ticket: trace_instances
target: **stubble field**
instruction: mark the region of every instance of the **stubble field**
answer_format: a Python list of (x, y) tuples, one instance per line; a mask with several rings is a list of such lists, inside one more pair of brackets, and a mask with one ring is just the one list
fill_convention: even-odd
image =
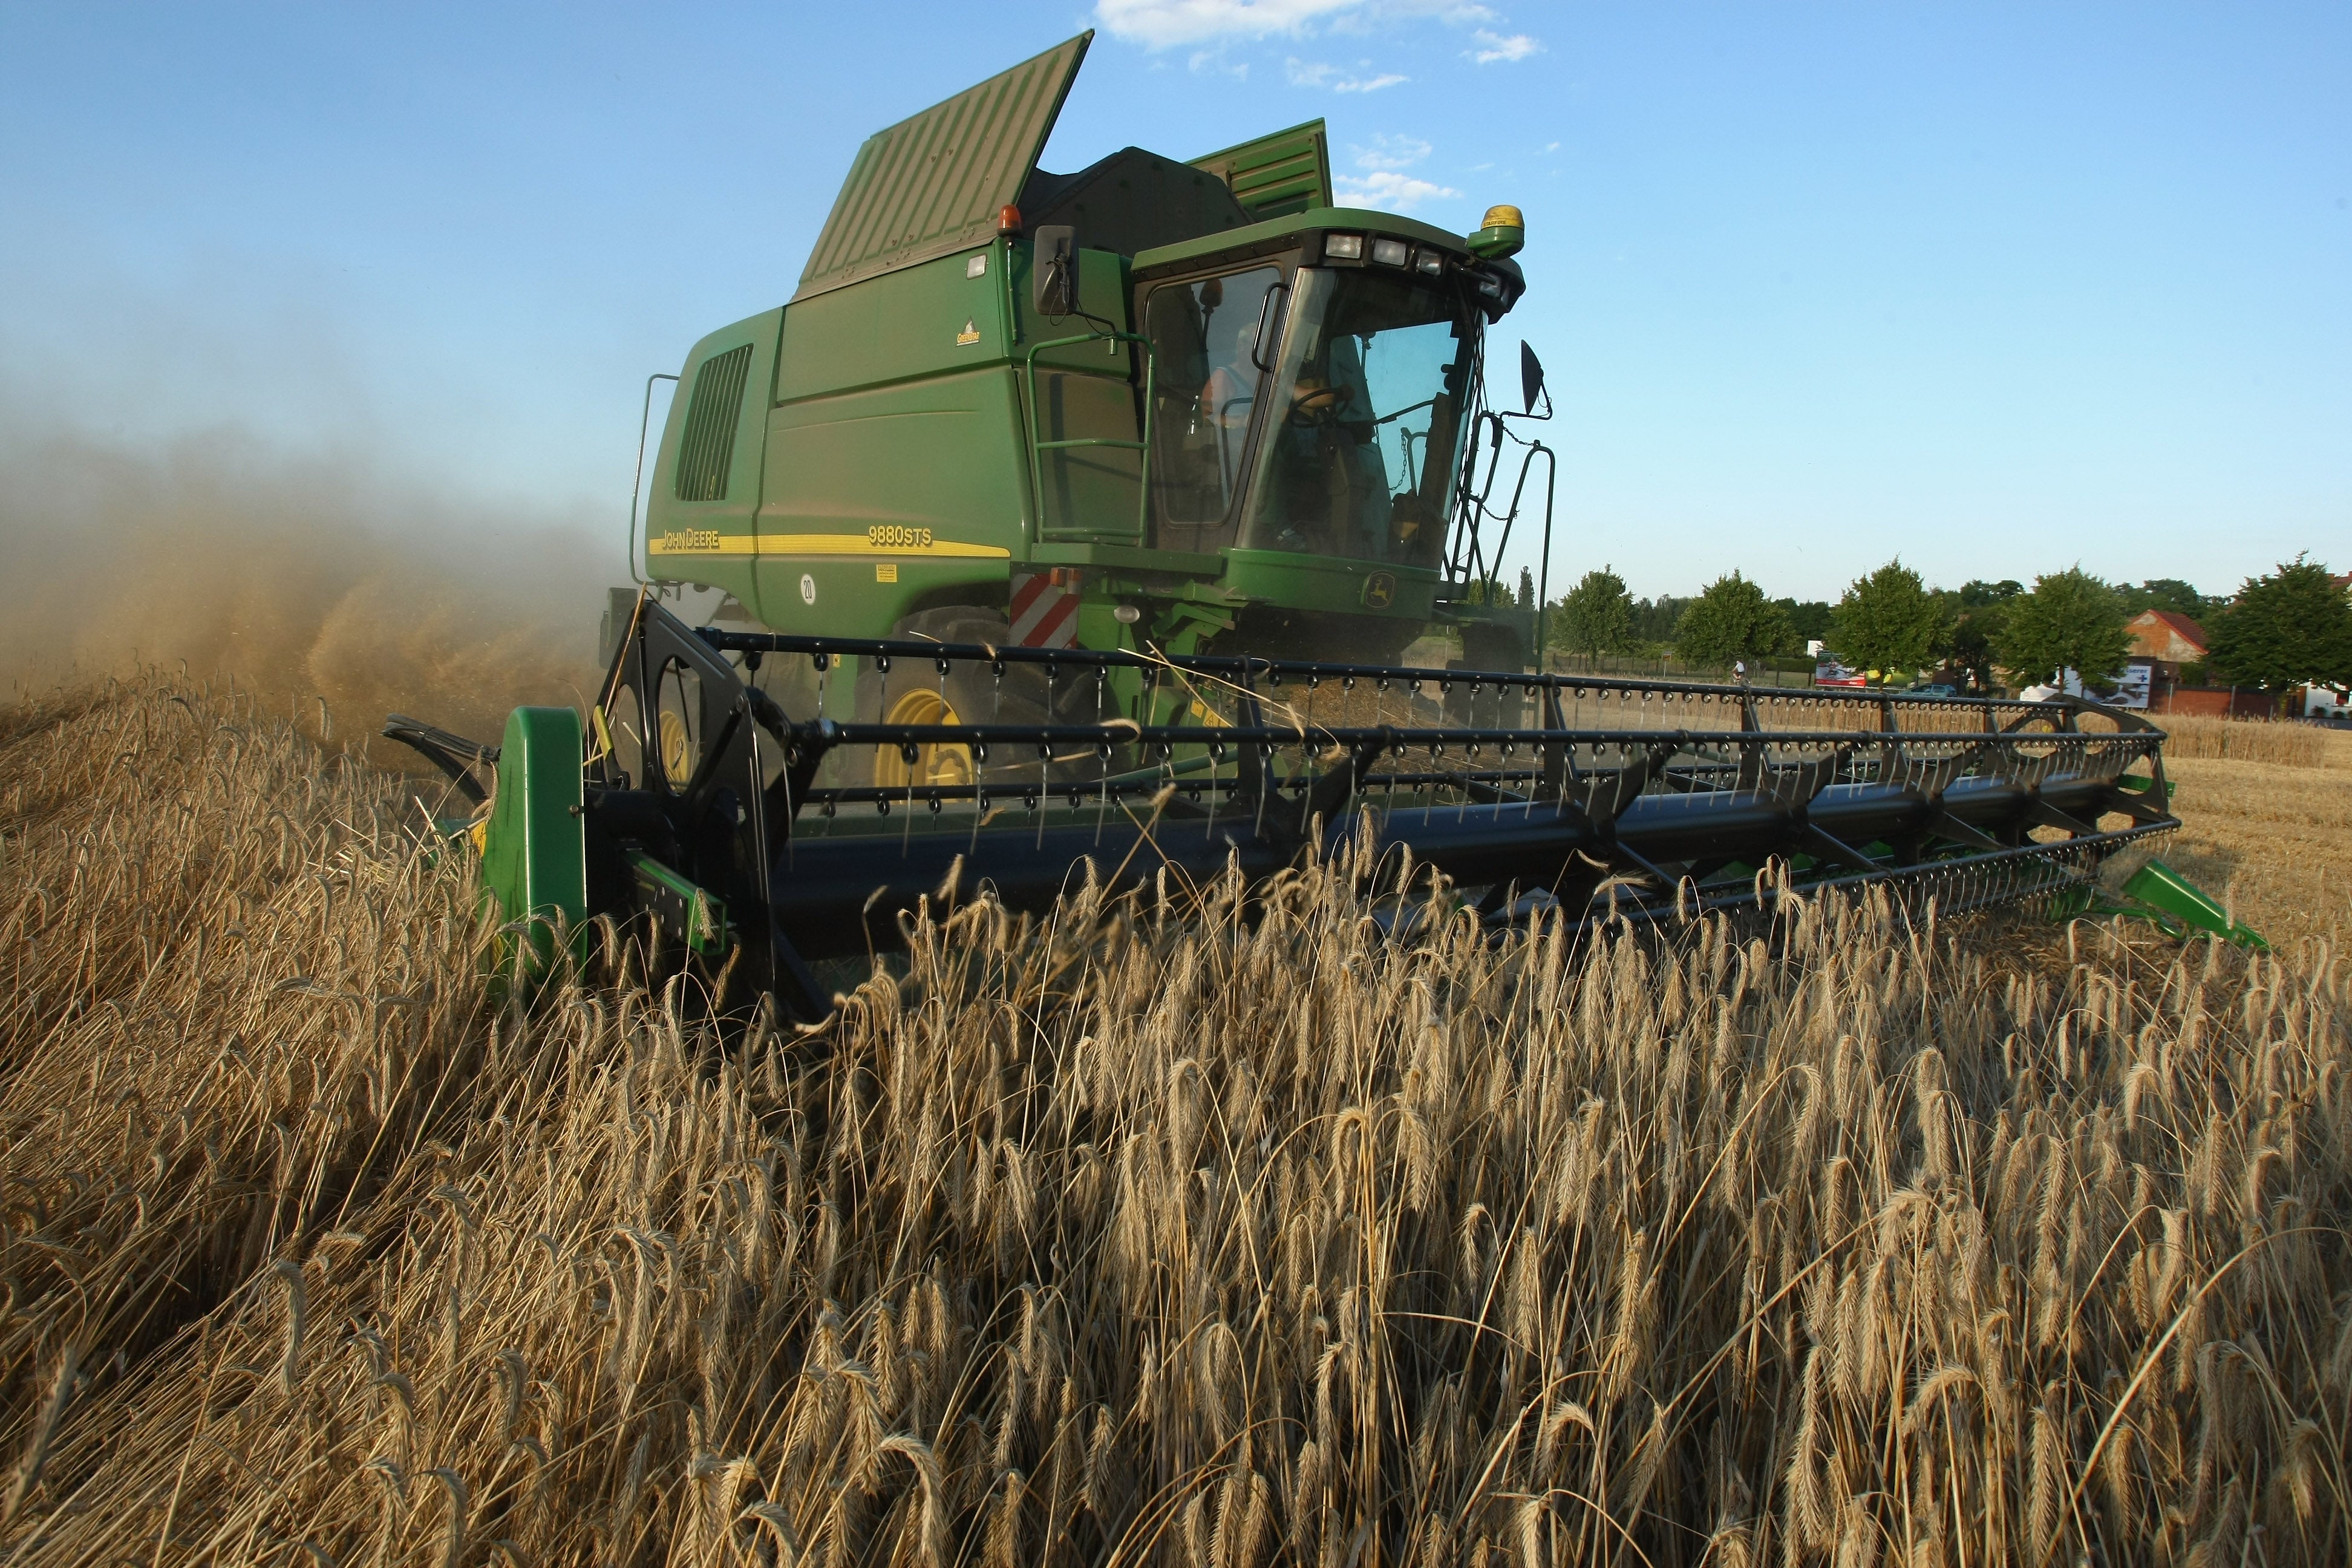
[(485, 995), (465, 868), (428, 851), (404, 787), (225, 693), (147, 678), (0, 710), (0, 1549), (35, 1563), (1183, 1564), (2325, 1563), (2350, 1558), (2352, 1055), (2343, 932), (2352, 769), (2184, 757), (2173, 765), (2189, 829), (2168, 854), (2279, 942), (2267, 958), (2120, 926), (2050, 927), (2021, 916), (1926, 925), (1865, 906), (1808, 906), (1763, 929), (1706, 923), (1654, 941), (1543, 927), (1494, 947), (1456, 925), (1403, 945), (1381, 938), (1346, 866), (1302, 871), (1244, 922), (1230, 889), (1181, 910), (1081, 898), (1042, 922), (971, 903), (919, 929), (906, 977), (867, 982), (824, 1030), (715, 1040), (667, 998), (590, 984), (504, 1010)]

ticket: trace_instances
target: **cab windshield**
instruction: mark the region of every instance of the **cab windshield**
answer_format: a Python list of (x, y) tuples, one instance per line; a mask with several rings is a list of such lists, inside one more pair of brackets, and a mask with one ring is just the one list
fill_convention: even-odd
[(1479, 317), (1461, 307), (1454, 290), (1421, 285), (1406, 274), (1362, 269), (1302, 268), (1273, 374), (1258, 395), (1260, 424), (1242, 542), (1247, 547), (1433, 567), (1439, 563), (1451, 482), (1458, 463), (1464, 413), (1478, 347)]

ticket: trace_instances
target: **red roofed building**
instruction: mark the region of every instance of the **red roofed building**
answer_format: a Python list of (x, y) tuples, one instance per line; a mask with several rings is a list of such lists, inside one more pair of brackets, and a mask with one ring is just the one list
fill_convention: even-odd
[(2146, 693), (2145, 706), (2157, 712), (2252, 718), (2269, 717), (2272, 706), (2271, 695), (2255, 689), (2179, 685), (2184, 666), (2200, 666), (2208, 655), (2209, 638), (2203, 627), (2190, 617), (2174, 611), (2149, 609), (2132, 618), (2126, 626), (2132, 642), (2127, 663), (2135, 668), (2126, 681)]
[(2134, 657), (2174, 665), (2198, 662), (2206, 658), (2209, 640), (2204, 629), (2193, 619), (2177, 612), (2150, 608), (2129, 621), (2126, 629), (2131, 639), (2131, 652)]

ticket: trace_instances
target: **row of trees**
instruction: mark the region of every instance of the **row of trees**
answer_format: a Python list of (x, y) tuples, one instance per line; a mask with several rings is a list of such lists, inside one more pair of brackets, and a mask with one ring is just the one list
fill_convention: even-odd
[[(2300, 556), (2222, 599), (2209, 598), (2178, 579), (2111, 585), (2077, 567), (2037, 577), (2030, 589), (2015, 580), (1969, 582), (1958, 590), (1933, 589), (1898, 558), (1853, 582), (1835, 605), (1771, 598), (1735, 569), (1689, 600), (1637, 601), (1609, 567), (1590, 572), (1551, 609), (1549, 637), (1554, 647), (1589, 657), (1671, 651), (1690, 664), (1718, 668), (1799, 654), (1808, 639), (1823, 639), (1846, 664), (1901, 681), (1933, 667), (1986, 689), (2003, 669), (2031, 683), (2071, 668), (2085, 682), (2106, 681), (2121, 670), (2131, 647), (2126, 624), (2146, 608), (2177, 610), (2206, 624), (2212, 679), (2282, 692), (2303, 684), (2352, 685), (2352, 599), (2324, 565)], [(1671, 632), (1662, 637), (1661, 611), (1671, 609)]]

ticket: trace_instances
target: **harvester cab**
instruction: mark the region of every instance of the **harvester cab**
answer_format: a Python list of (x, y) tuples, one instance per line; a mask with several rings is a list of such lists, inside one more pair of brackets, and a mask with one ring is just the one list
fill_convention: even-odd
[[(2146, 882), (2111, 893), (2095, 876), (2111, 855), (2176, 829), (2158, 731), (2141, 716), (2093, 704), (1620, 679), (1528, 668), (1540, 616), (1496, 581), (1522, 501), (1549, 547), (1550, 456), (1485, 398), (1484, 334), (1518, 299), (1519, 214), (1498, 206), (1467, 237), (1388, 214), (1333, 207), (1323, 128), (1313, 122), (1182, 163), (1129, 148), (1069, 176), (1035, 164), (1088, 40), (1083, 36), (871, 138), (861, 150), (789, 303), (706, 337), (690, 353), (657, 451), (639, 588), (614, 595), (603, 679), (586, 709), (518, 709), (493, 746), (395, 716), (384, 731), (432, 758), (478, 808), (469, 828), (514, 973), (541, 973), (603, 929), (657, 976), (698, 973), (724, 1011), (760, 993), (806, 1017), (827, 1010), (824, 963), (870, 961), (931, 898), (983, 889), (1011, 910), (1045, 910), (1076, 889), (1169, 900), (1222, 879), (1270, 879), (1308, 855), (1341, 858), (1403, 912), (1514, 921), (1654, 920), (1775, 903), (1793, 890), (1860, 888), (1945, 913), (2026, 900), (2080, 914), (2124, 904), (2245, 940), (2215, 911)], [(1463, 652), (1439, 665), (1405, 657), (1432, 624), (1453, 628)], [(723, 589), (724, 613), (693, 625), (668, 584)], [(1520, 406), (1548, 411), (1540, 364), (1522, 350)]]
[[(872, 137), (861, 147), (789, 302), (709, 335), (688, 355), (653, 466), (642, 565), (648, 581), (724, 589), (721, 624), (807, 634), (1180, 654), (1211, 651), (1391, 663), (1433, 625), (1452, 628), (1469, 668), (1520, 669), (1532, 655), (1536, 613), (1496, 582), (1536, 445), (1505, 442), (1505, 416), (1483, 399), (1484, 333), (1521, 294), (1519, 213), (1498, 206), (1466, 237), (1390, 213), (1337, 207), (1319, 120), (1182, 163), (1130, 146), (1070, 175), (1036, 166), (1092, 35), (1082, 35)], [(992, 698), (996, 717), (1049, 719), (1025, 689)], [(1121, 679), (1111, 695), (1125, 716), (1144, 722), (1139, 686)], [(919, 706), (934, 720), (973, 719), (950, 694)], [(1496, 467), (1517, 460), (1507, 510), (1494, 509)]]

